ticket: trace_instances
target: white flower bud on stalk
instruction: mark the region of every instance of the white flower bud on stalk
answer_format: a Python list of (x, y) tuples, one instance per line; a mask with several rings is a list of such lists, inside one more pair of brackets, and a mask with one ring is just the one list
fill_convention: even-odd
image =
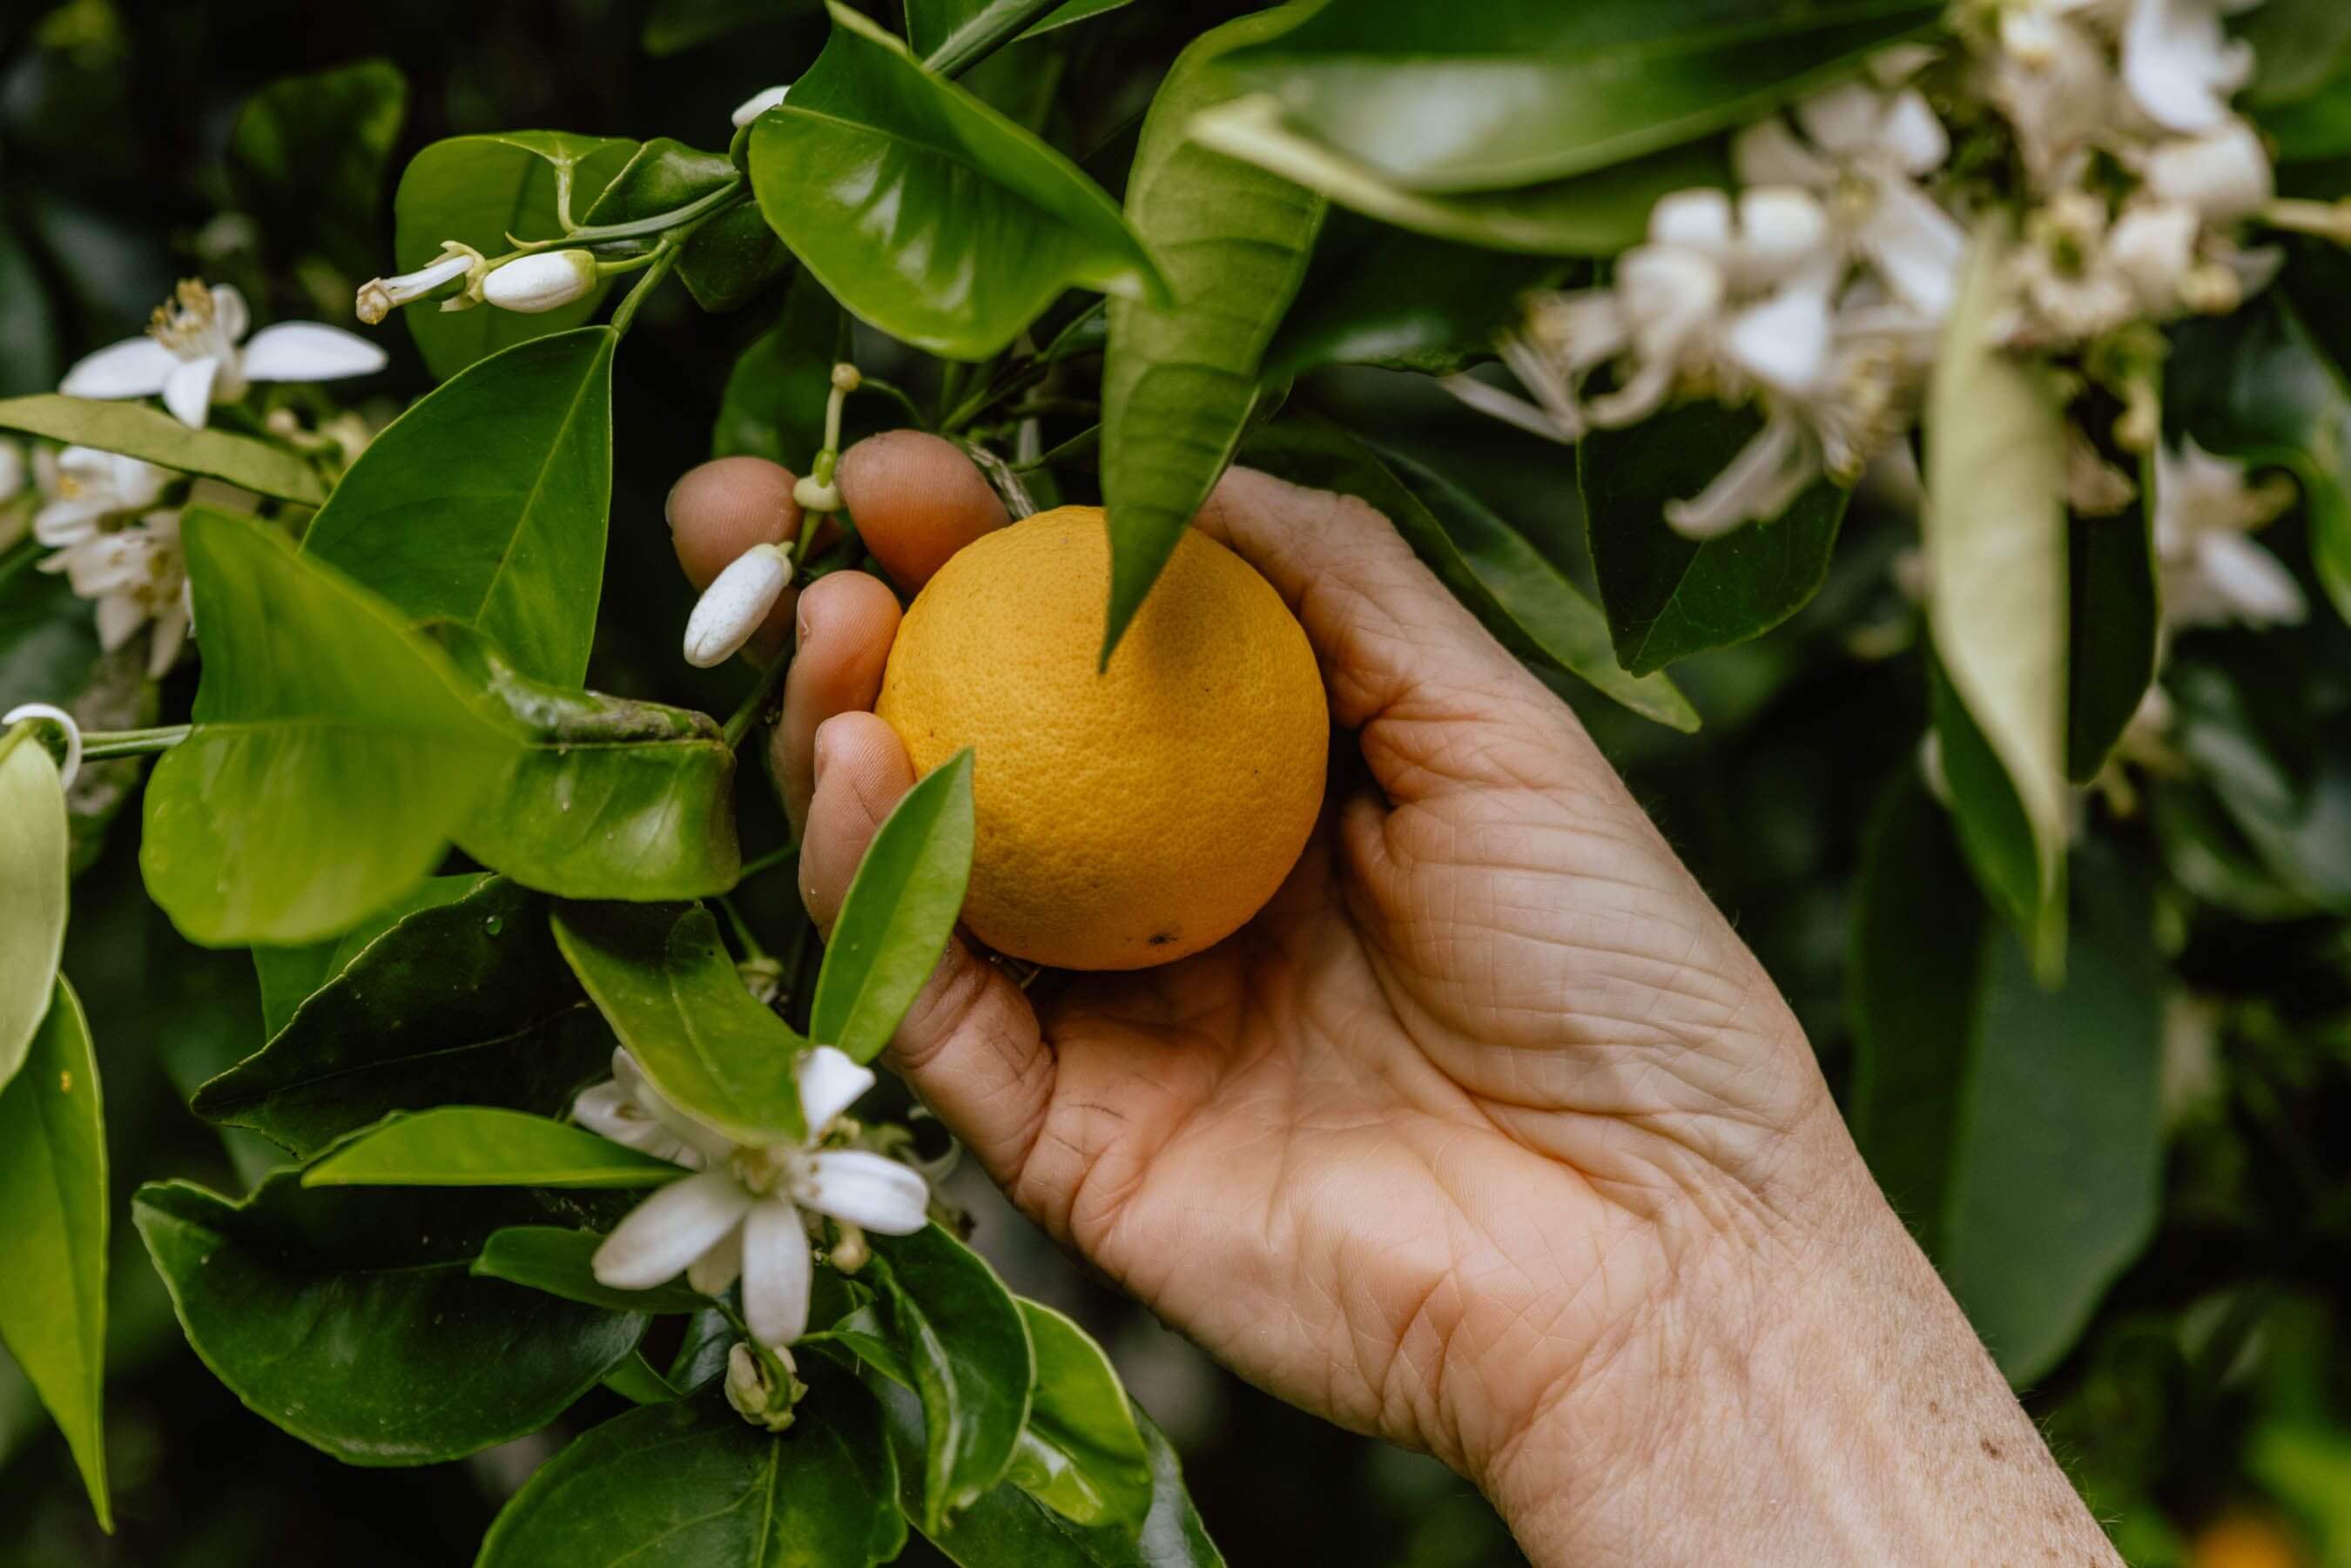
[(528, 254), (491, 270), (482, 283), (483, 298), (495, 307), (517, 313), (540, 313), (556, 309), (586, 297), (596, 286), (599, 276), (595, 257), (582, 248)]
[(793, 577), (793, 563), (786, 549), (775, 544), (762, 544), (752, 548), (727, 566), (709, 586), (692, 612), (684, 638), (684, 656), (691, 665), (706, 668), (722, 664), (743, 647), (769, 614)]
[(440, 258), (415, 271), (388, 278), (372, 278), (359, 287), (354, 308), (359, 319), (369, 325), (379, 324), (394, 308), (424, 298), (449, 283), (468, 275), (485, 263), (481, 254), (452, 240), (444, 244), (444, 252)]

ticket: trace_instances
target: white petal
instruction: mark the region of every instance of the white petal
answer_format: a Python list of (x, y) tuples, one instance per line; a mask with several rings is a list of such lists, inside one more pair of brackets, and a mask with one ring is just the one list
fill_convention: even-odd
[(592, 1270), (599, 1282), (616, 1289), (649, 1289), (673, 1280), (698, 1257), (728, 1236), (754, 1204), (751, 1197), (728, 1172), (705, 1171), (661, 1188), (638, 1206), (603, 1242), (592, 1258)]
[(745, 1227), (737, 1227), (687, 1268), (687, 1281), (693, 1289), (705, 1295), (717, 1296), (729, 1289), (742, 1274), (745, 1245)]
[(1654, 204), (1649, 221), (1649, 240), (1654, 246), (1673, 246), (1694, 251), (1720, 264), (1727, 262), (1731, 253), (1734, 231), (1731, 200), (1726, 192), (1710, 188), (1697, 188), (1667, 193)]
[(875, 1083), (876, 1074), (831, 1045), (818, 1045), (802, 1056), (796, 1068), (798, 1089), (806, 1124), (812, 1139)]
[(2277, 558), (2244, 535), (2231, 531), (2212, 530), (2198, 540), (2197, 564), (2212, 588), (2243, 621), (2255, 625), (2280, 623), (2297, 624), (2304, 619), (2308, 609), (2299, 583)]
[(2186, 132), (2208, 131), (2220, 125), (2228, 116), (2226, 99), (2250, 78), (2252, 63), (2251, 47), (2227, 38), (2213, 0), (2135, 0), (2124, 32), (2122, 56), (2123, 78), (2132, 98), (2147, 116), (2168, 130)]
[(1742, 185), (1794, 185), (1820, 190), (1833, 183), (1838, 174), (1834, 165), (1803, 144), (1782, 117), (1774, 115), (1738, 132), (1731, 145), (1732, 165)]
[(143, 608), (131, 595), (116, 593), (100, 598), (97, 602), (96, 621), (102, 649), (110, 653), (125, 644), (148, 618)]
[(240, 292), (233, 285), (213, 285), (209, 290), (214, 307), (215, 329), (220, 335), (224, 348), (232, 347), (243, 339), (250, 323), (249, 309)]
[(1846, 82), (1824, 90), (1800, 103), (1795, 110), (1795, 119), (1813, 142), (1830, 155), (1850, 158), (1874, 149), (1886, 108), (1883, 95), (1859, 82)]
[(67, 395), (103, 399), (121, 399), (153, 395), (162, 391), (167, 377), (181, 361), (154, 340), (143, 336), (118, 342), (83, 358), (68, 370), (58, 389)]
[(739, 129), (786, 101), (789, 88), (786, 85), (772, 87), (753, 95), (736, 107), (731, 115), (732, 123)]
[(1817, 195), (1800, 187), (1761, 186), (1741, 193), (1738, 204), (1740, 235), (1736, 253), (1740, 283), (1747, 288), (1757, 288), (1785, 280), (1821, 258), (1830, 241), (1831, 228), (1828, 214)]
[(373, 373), (389, 362), (384, 350), (370, 341), (338, 329), (313, 322), (283, 322), (257, 331), (244, 351), (243, 367), (246, 379), (258, 382), (316, 382)]
[(880, 1234), (903, 1236), (922, 1228), (925, 1221), (929, 1199), (928, 1184), (920, 1174), (904, 1164), (867, 1151), (831, 1150), (810, 1156), (805, 1172), (795, 1185), (793, 1197), (802, 1207)]
[(1742, 312), (1733, 319), (1724, 336), (1725, 351), (1731, 360), (1765, 386), (1797, 395), (1813, 390), (1827, 367), (1831, 344), (1831, 318), (1826, 296), (1809, 289), (1789, 288)]
[(729, 564), (706, 589), (690, 615), (684, 640), (684, 656), (693, 666), (708, 668), (725, 662), (747, 643), (775, 605), (793, 575), (789, 559), (773, 546), (756, 546)]
[(2106, 254), (2108, 261), (2129, 280), (2141, 301), (2149, 310), (2167, 314), (2177, 306), (2181, 286), (2195, 263), (2195, 245), (2200, 222), (2195, 211), (2181, 204), (2137, 204), (2122, 214), (2108, 234)]
[(800, 1217), (789, 1203), (772, 1198), (756, 1205), (745, 1221), (743, 1245), (743, 1302), (747, 1322), (758, 1341), (772, 1347), (787, 1345), (806, 1332), (813, 1269), (812, 1251)]
[(214, 386), (221, 363), (211, 357), (175, 363), (162, 388), (164, 404), (188, 428), (202, 430), (206, 423)]
[(2210, 222), (2228, 223), (2251, 215), (2268, 203), (2274, 192), (2274, 179), (2265, 149), (2252, 128), (2241, 120), (2231, 120), (2207, 134), (2163, 142), (2148, 156), (2144, 176), (2147, 188), (2160, 200), (2188, 204)]
[(1948, 132), (1922, 93), (1914, 89), (1896, 94), (1888, 102), (1878, 133), (1878, 145), (1902, 172), (1914, 176), (1922, 175), (1940, 167), (1949, 155), (1950, 144)]
[[(1686, 537), (1703, 538), (1719, 536), (1749, 521), (1776, 516), (1794, 496), (1786, 492), (1791, 475), (1802, 472), (1797, 429), (1793, 419), (1776, 413), (1697, 497), (1669, 500), (1664, 510), (1669, 525)], [(1786, 494), (1776, 509), (1768, 503)]]
[(175, 595), (156, 615), (152, 634), (148, 673), (152, 679), (160, 679), (168, 673), (175, 662), (191, 629), (192, 616), (184, 595)]
[(1728, 287), (1719, 265), (1683, 246), (1646, 246), (1625, 253), (1618, 264), (1618, 295), (1623, 313), (1639, 353), (1653, 363), (1644, 369), (1662, 369), (1670, 376), (1680, 355), (1694, 345), (1700, 333), (1714, 321)]
[(1938, 321), (1947, 314), (1955, 297), (1958, 274), (1966, 248), (1966, 232), (1952, 217), (1917, 188), (1905, 182), (1889, 180), (1878, 184), (1876, 203), (1859, 238), (1886, 286), (1905, 301)]

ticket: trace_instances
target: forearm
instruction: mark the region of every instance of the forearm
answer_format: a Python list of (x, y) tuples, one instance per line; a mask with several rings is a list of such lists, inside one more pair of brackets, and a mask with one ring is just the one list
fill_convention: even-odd
[(1488, 1489), (1538, 1568), (1681, 1564), (2119, 1564), (2116, 1556), (1930, 1266), (1857, 1165), (1802, 1240), (1767, 1265), (1705, 1264), (1670, 1311), (1610, 1364), (1572, 1382), (1488, 1471)]

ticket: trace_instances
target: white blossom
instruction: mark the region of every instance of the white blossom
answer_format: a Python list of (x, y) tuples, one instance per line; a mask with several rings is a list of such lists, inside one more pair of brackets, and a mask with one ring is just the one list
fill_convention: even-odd
[(752, 547), (724, 569), (706, 589), (692, 612), (684, 637), (684, 657), (692, 665), (707, 668), (722, 664), (740, 650), (763, 623), (791, 580), (794, 570), (789, 552), (772, 543)]
[[(2142, 114), (2170, 131), (2190, 133), (2212, 131), (2229, 118), (2228, 99), (2251, 79), (2254, 57), (2249, 44), (2228, 37), (2220, 19), (2224, 10), (2245, 10), (2249, 0), (2127, 0), (2127, 14), (2121, 25), (2121, 76), (2132, 100)], [(2117, 0), (2090, 0), (2111, 9)]]
[(2218, 625), (2235, 622), (2256, 627), (2301, 622), (2308, 611), (2301, 587), (2283, 562), (2247, 536), (2292, 504), (2293, 487), (2281, 478), (2249, 484), (2245, 464), (2210, 454), (2189, 438), (2177, 451), (2158, 445), (2155, 455), (2152, 529), (2159, 572), (2164, 621), (2170, 626)]
[(71, 366), (59, 388), (67, 395), (120, 400), (160, 394), (167, 408), (190, 428), (204, 428), (210, 403), (235, 402), (252, 382), (321, 381), (372, 373), (387, 363), (383, 350), (351, 333), (313, 322), (284, 322), (266, 328), (243, 343), (250, 317), (239, 292), (227, 285), (212, 287), (193, 279), (182, 281), (172, 300), (158, 307), (146, 334), (99, 350)]
[(804, 1212), (882, 1235), (911, 1234), (926, 1223), (929, 1186), (919, 1171), (868, 1150), (825, 1146), (827, 1129), (875, 1082), (873, 1073), (832, 1047), (817, 1046), (802, 1056), (795, 1071), (809, 1135), (801, 1144), (741, 1146), (668, 1102), (644, 1077), (624, 1050), (615, 1051), (613, 1081), (584, 1092), (573, 1109), (579, 1122), (609, 1137), (695, 1172), (654, 1192), (611, 1232), (591, 1260), (596, 1279), (613, 1289), (651, 1289), (684, 1273), (695, 1290), (716, 1295), (741, 1279), (745, 1318), (761, 1343), (782, 1347), (800, 1336), (807, 1325), (814, 1260)]
[(556, 309), (587, 297), (597, 286), (599, 276), (595, 256), (584, 249), (570, 248), (528, 254), (492, 268), (481, 281), (481, 297), (493, 307), (517, 313), (541, 313)]
[(55, 549), (68, 548), (95, 537), (110, 526), (154, 506), (174, 476), (171, 471), (135, 458), (80, 446), (69, 446), (57, 453), (38, 453), (33, 467), (44, 501), (34, 515), (34, 534), (38, 542)]
[(392, 309), (428, 297), (461, 277), (468, 280), (468, 289), (443, 305), (444, 309), (462, 308), (474, 304), (478, 276), (486, 264), (481, 253), (457, 241), (444, 241), (442, 256), (419, 269), (389, 278), (374, 277), (360, 287), (355, 298), (355, 315), (369, 326), (381, 322)]

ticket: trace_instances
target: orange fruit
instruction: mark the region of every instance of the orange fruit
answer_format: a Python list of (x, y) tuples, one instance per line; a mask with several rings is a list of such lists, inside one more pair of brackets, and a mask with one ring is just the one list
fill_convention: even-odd
[(967, 746), (975, 750), (976, 844), (965, 924), (997, 951), (1048, 966), (1092, 970), (1144, 967), (1198, 953), (1233, 933), (1272, 896), (1305, 846), (1323, 797), (1329, 716), (1316, 663), (1302, 631), (1273, 589), (1238, 556), (1196, 531), (1185, 535), (1104, 670), (1097, 671), (1110, 580), (1109, 535), (1101, 507), (1066, 506), (984, 535), (955, 554), (912, 603), (891, 653), (876, 710), (904, 741), (918, 771), (926, 773)]

